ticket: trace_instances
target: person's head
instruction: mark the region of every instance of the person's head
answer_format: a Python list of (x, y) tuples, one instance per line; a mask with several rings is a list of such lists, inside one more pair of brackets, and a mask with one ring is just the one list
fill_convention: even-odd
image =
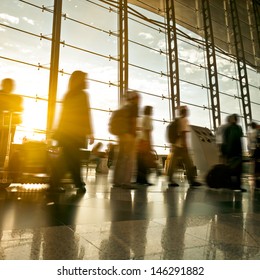
[(88, 74), (84, 72), (77, 70), (78, 71), (74, 71), (71, 75), (69, 81), (68, 89), (71, 90), (82, 90), (86, 88), (87, 88), (87, 80)]
[(14, 90), (15, 86), (15, 83), (13, 79), (9, 78), (4, 78), (6, 79), (3, 79), (1, 84), (2, 90), (2, 91), (6, 93), (10, 93)]
[(128, 90), (126, 96), (126, 100), (131, 103), (137, 104), (139, 103), (139, 99), (140, 97), (138, 91), (134, 90)]
[(180, 117), (184, 117), (188, 116), (188, 107), (186, 106), (180, 106), (179, 111), (179, 113)]
[(228, 115), (226, 118), (226, 123), (229, 124), (232, 122), (232, 115)]
[(145, 106), (144, 109), (144, 115), (146, 115), (150, 116), (152, 113), (153, 107), (151, 106)]
[(257, 124), (255, 122), (251, 122), (250, 126), (251, 126), (252, 129), (256, 129), (257, 128)]
[(230, 119), (231, 124), (235, 124), (239, 122), (239, 116), (236, 114), (232, 114), (231, 117), (231, 121)]

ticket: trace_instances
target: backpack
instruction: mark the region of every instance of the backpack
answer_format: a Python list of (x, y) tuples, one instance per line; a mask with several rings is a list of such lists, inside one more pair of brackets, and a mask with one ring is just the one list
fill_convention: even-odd
[(171, 122), (170, 123), (167, 127), (167, 136), (166, 134), (168, 142), (172, 144), (175, 144), (180, 135), (179, 128), (179, 119), (177, 118)]
[(126, 106), (122, 107), (117, 110), (113, 111), (109, 121), (109, 132), (114, 135), (118, 136), (128, 132), (128, 126), (129, 128), (128, 119), (128, 111)]

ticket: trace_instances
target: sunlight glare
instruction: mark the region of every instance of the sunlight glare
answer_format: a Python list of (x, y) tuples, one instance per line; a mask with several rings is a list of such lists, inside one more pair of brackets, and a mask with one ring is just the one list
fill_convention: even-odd
[(24, 100), (24, 110), (22, 114), (22, 122), (17, 128), (14, 141), (16, 143), (22, 143), (24, 139), (28, 140), (32, 140), (41, 141), (45, 140), (46, 121), (47, 119), (47, 102), (31, 100)]

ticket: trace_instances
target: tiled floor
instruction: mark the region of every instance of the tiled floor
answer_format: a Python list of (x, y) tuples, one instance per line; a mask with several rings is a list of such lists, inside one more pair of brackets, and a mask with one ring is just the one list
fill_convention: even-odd
[(67, 185), (66, 193), (62, 194), (48, 195), (44, 191), (34, 190), (34, 185), (27, 185), (27, 191), (21, 190), (14, 185), (0, 192), (0, 259), (12, 260), (59, 259), (77, 260), (82, 259), (96, 260), (101, 259), (145, 259), (150, 260), (177, 259), (184, 260), (241, 259), (260, 260), (260, 191), (255, 191), (248, 177), (244, 177), (244, 185), (248, 192), (243, 193), (226, 190), (212, 190), (204, 186), (194, 189), (189, 189), (187, 183), (183, 179), (180, 187), (168, 189), (166, 178), (162, 176), (158, 178), (152, 176), (151, 180), (155, 185), (151, 187), (139, 187), (135, 189), (125, 189), (113, 188), (110, 182), (110, 175), (101, 175), (95, 176), (94, 171), (90, 169), (87, 181), (87, 193), (83, 195), (77, 195), (71, 186)]

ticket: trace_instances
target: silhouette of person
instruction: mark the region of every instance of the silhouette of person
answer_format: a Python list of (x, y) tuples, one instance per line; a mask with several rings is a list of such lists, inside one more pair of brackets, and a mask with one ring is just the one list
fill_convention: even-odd
[(227, 115), (226, 121), (225, 123), (221, 125), (217, 128), (215, 136), (216, 136), (216, 143), (218, 147), (219, 153), (219, 159), (220, 163), (224, 163), (226, 162), (224, 152), (224, 133), (226, 128), (230, 125), (231, 118), (230, 114), (228, 117)]
[(138, 141), (137, 162), (137, 174), (136, 183), (144, 185), (150, 185), (152, 184), (148, 182), (148, 176), (150, 168), (149, 167), (146, 161), (147, 157), (147, 154), (151, 153), (152, 149), (151, 144), (152, 146), (152, 141), (151, 137), (153, 127), (152, 124), (152, 119), (151, 117), (153, 109), (151, 106), (145, 106), (142, 118), (141, 117), (140, 130), (140, 136)]
[(115, 165), (113, 177), (113, 183), (115, 187), (131, 187), (131, 181), (135, 162), (136, 150), (136, 138), (137, 122), (139, 102), (139, 93), (136, 91), (128, 91), (126, 97), (127, 104), (126, 105), (127, 114), (128, 116), (126, 120), (126, 126), (128, 130), (127, 133), (120, 135), (118, 141), (119, 149)]
[(260, 126), (257, 126), (257, 131), (256, 144), (253, 157), (254, 159), (254, 174), (255, 188), (258, 190), (260, 190)]
[(172, 148), (173, 152), (173, 156), (171, 157), (168, 169), (168, 179), (169, 183), (168, 186), (171, 187), (175, 187), (180, 186), (175, 182), (173, 180), (173, 174), (177, 167), (178, 161), (182, 160), (186, 170), (187, 176), (188, 181), (191, 187), (201, 186), (201, 183), (195, 181), (196, 171), (195, 167), (189, 154), (187, 140), (187, 134), (189, 133), (190, 129), (188, 120), (187, 115), (188, 117), (188, 110), (187, 106), (181, 106), (179, 110), (180, 118), (179, 117), (178, 124), (179, 136), (175, 144), (174, 143)]
[(238, 123), (238, 115), (234, 113), (231, 117), (230, 124), (225, 130), (224, 135), (224, 153), (227, 160), (227, 164), (230, 168), (231, 175), (232, 179), (232, 189), (236, 190), (247, 191), (241, 187), (242, 181), (242, 158), (243, 154), (242, 147), (242, 141), (243, 133), (242, 128)]
[[(10, 78), (6, 78), (2, 80), (0, 94), (0, 166), (3, 166), (8, 146), (14, 140), (14, 136), (16, 131), (16, 126), (21, 123), (21, 114), (23, 110), (23, 101), (21, 96), (12, 93), (15, 88), (15, 81)], [(10, 135), (10, 143), (8, 143), (8, 138)], [(11, 120), (11, 128), (9, 126)]]
[(88, 94), (83, 90), (88, 88), (87, 77), (87, 73), (80, 71), (74, 71), (69, 79), (68, 90), (63, 101), (63, 105), (58, 126), (54, 134), (54, 139), (58, 140), (58, 144), (62, 149), (62, 154), (58, 160), (58, 164), (51, 172), (50, 191), (65, 191), (59, 185), (64, 172), (63, 168), (60, 168), (65, 161), (66, 166), (71, 174), (75, 185), (79, 192), (83, 193), (86, 191), (85, 184), (81, 176), (81, 163), (80, 148), (84, 148), (86, 145), (86, 139), (89, 139), (90, 144), (94, 143), (91, 114)]
[(108, 158), (107, 167), (110, 168), (113, 166), (115, 153), (115, 149), (116, 145), (112, 143), (109, 143), (107, 147), (107, 156)]
[(251, 122), (250, 127), (247, 133), (248, 147), (249, 153), (252, 158), (254, 154), (256, 148), (257, 140), (258, 127), (256, 122)]
[[(96, 173), (108, 174), (107, 160), (107, 156), (106, 152), (102, 151), (103, 144), (102, 142), (98, 142), (93, 148), (90, 154), (90, 162), (94, 162), (96, 165)], [(104, 163), (106, 164), (103, 164)]]
[(258, 158), (257, 159), (258, 149), (259, 149), (257, 141), (258, 137), (258, 126), (256, 122), (251, 122), (249, 128), (247, 132), (248, 149), (250, 160), (250, 168), (249, 172), (250, 174), (254, 174), (254, 180), (255, 178), (255, 168), (257, 164)]

